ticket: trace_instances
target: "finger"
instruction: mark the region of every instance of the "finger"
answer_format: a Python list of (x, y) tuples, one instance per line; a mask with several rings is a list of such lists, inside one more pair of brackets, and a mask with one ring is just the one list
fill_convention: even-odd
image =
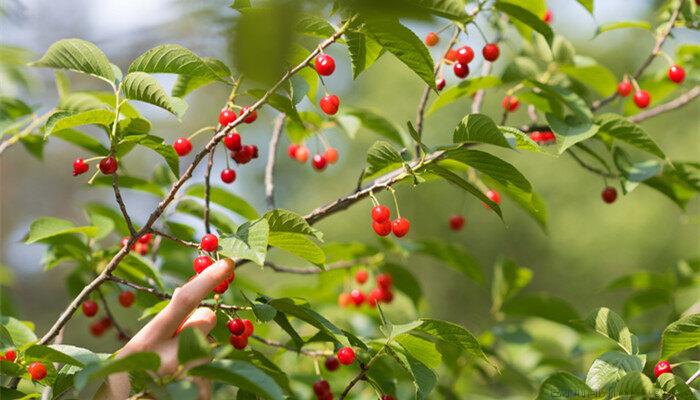
[(230, 275), (234, 268), (235, 263), (232, 259), (227, 258), (218, 261), (206, 269), (194, 278), (175, 291), (171, 301), (142, 331), (147, 329), (148, 332), (160, 338), (171, 338), (185, 318), (200, 304), (201, 300), (212, 292), (213, 288)]
[(193, 381), (197, 387), (198, 391), (198, 395), (197, 400), (210, 400), (212, 396), (212, 387), (211, 382), (207, 379), (199, 377), (193, 377)]
[(210, 308), (198, 308), (186, 319), (176, 331), (176, 335), (183, 330), (190, 328), (198, 329), (201, 332), (206, 336), (213, 330), (216, 325), (217, 320), (216, 315)]

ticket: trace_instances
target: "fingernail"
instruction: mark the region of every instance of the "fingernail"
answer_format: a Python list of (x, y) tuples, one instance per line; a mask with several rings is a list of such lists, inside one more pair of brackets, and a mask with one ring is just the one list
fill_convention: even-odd
[(232, 259), (228, 258), (224, 258), (216, 262), (216, 263), (205, 270), (206, 271), (212, 270), (211, 274), (212, 273), (222, 277), (227, 276), (235, 268), (235, 263)]

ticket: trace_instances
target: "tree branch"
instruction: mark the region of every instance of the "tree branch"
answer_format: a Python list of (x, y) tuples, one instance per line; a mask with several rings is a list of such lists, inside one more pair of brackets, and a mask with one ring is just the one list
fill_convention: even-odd
[[(51, 116), (57, 109), (52, 109), (47, 112), (39, 116), (34, 115), (32, 121), (21, 131), (11, 137), (0, 144), (0, 156), (8, 148), (16, 143), (24, 137), (30, 134), (35, 129), (45, 120)], [(26, 122), (26, 119), (22, 120)], [(6, 129), (10, 129), (9, 127)]]
[(115, 171), (112, 175), (112, 185), (116, 200), (119, 206), (121, 212), (129, 230), (131, 236), (138, 238), (136, 230), (134, 226), (128, 213), (127, 209), (120, 192), (119, 186), (118, 173)]
[(122, 337), (126, 338), (128, 341), (131, 337), (119, 324), (114, 316), (102, 291), (99, 287), (96, 291), (100, 299), (104, 309), (107, 316), (111, 321), (117, 331), (120, 335)]
[(577, 163), (585, 169), (598, 175), (608, 178), (614, 179), (619, 178), (619, 175), (611, 172), (604, 171), (589, 165), (585, 162), (579, 157), (570, 149), (566, 153), (570, 155)]
[(208, 158), (204, 178), (205, 189), (204, 194), (204, 224), (206, 233), (211, 233), (210, 220), (210, 191), (211, 193), (210, 177), (213, 166), (214, 155), (216, 147), (212, 147), (211, 151), (208, 154)]
[(384, 345), (368, 362), (366, 365), (360, 364), (361, 371), (350, 381), (343, 391), (339, 397), (339, 400), (344, 400), (352, 388), (361, 380), (365, 379), (366, 375), (371, 367), (373, 365), (383, 352), (387, 345)]
[(629, 117), (630, 122), (639, 123), (645, 120), (656, 116), (660, 114), (680, 108), (689, 103), (700, 95), (700, 86), (695, 86), (694, 88), (673, 100), (663, 104), (654, 107)]
[(158, 230), (151, 230), (155, 235), (160, 236), (167, 239), (177, 243), (183, 246), (195, 248), (199, 248), (200, 245), (197, 243), (184, 240)]
[(281, 348), (292, 351), (312, 357), (317, 357), (330, 356), (334, 354), (332, 351), (324, 350), (311, 350), (297, 349), (293, 346), (289, 346), (280, 342), (264, 338), (257, 335), (252, 335), (250, 336), (260, 342), (269, 346)]
[(285, 114), (280, 114), (276, 119), (274, 125), (271, 138), (269, 143), (268, 160), (265, 170), (265, 192), (267, 208), (270, 209), (275, 209), (274, 194), (274, 181), (273, 176), (276, 153), (280, 135), (284, 125)]
[(359, 265), (370, 265), (380, 263), (384, 258), (383, 254), (380, 253), (372, 256), (364, 257), (351, 260), (343, 260), (332, 263), (326, 266), (325, 270), (316, 267), (302, 268), (295, 268), (280, 266), (271, 262), (267, 261), (263, 264), (276, 272), (298, 274), (318, 274), (333, 270), (346, 269)]

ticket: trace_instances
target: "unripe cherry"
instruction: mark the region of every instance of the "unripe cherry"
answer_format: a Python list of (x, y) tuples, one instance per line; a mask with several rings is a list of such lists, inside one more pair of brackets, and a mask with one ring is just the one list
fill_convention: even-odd
[(425, 43), (426, 45), (431, 47), (436, 45), (439, 41), (439, 36), (434, 32), (430, 32), (426, 35), (425, 39)]
[(369, 275), (368, 271), (364, 269), (361, 269), (356, 272), (355, 277), (354, 276), (355, 280), (358, 284), (364, 284), (368, 279)]
[(81, 158), (76, 158), (73, 163), (73, 176), (76, 176), (84, 173), (88, 171), (89, 169), (89, 164), (88, 164)]
[(663, 360), (658, 362), (654, 368), (654, 374), (657, 378), (661, 375), (665, 373), (672, 373), (672, 367), (667, 361)]
[(92, 317), (97, 314), (99, 308), (97, 303), (91, 300), (87, 300), (82, 303), (82, 310), (84, 315), (88, 317)]
[(236, 171), (230, 168), (225, 168), (227, 169), (222, 170), (220, 177), (223, 182), (229, 184), (234, 182), (236, 178)]
[(443, 90), (446, 84), (446, 82), (444, 78), (440, 78), (436, 79), (436, 89), (439, 91)]
[(235, 121), (237, 117), (236, 112), (228, 108), (223, 108), (225, 109), (222, 109), (219, 115), (219, 124), (222, 126), (226, 126)]
[(292, 144), (289, 145), (287, 151), (289, 157), (293, 159), (295, 159), (297, 150), (299, 149), (300, 145), (292, 143)]
[(335, 68), (335, 64), (334, 60), (330, 55), (324, 54), (320, 54), (315, 58), (314, 65), (315, 69), (319, 75), (325, 76), (329, 76), (334, 72)]
[(200, 256), (196, 258), (195, 258), (193, 262), (193, 267), (194, 271), (198, 274), (205, 270), (208, 267), (213, 264), (213, 260), (210, 257), (206, 256)]
[(378, 205), (373, 207), (371, 211), (371, 216), (374, 222), (382, 223), (390, 220), (390, 212), (389, 208), (383, 205)]
[(246, 348), (248, 344), (248, 337), (243, 335), (231, 335), (229, 339), (230, 344), (236, 349), (238, 350), (242, 350)]
[(106, 175), (112, 174), (116, 172), (118, 168), (118, 162), (113, 156), (109, 156), (102, 159), (99, 163), (99, 168), (102, 173)]
[(683, 68), (679, 65), (675, 64), (675, 65), (671, 66), (668, 71), (668, 76), (670, 80), (676, 83), (681, 83), (685, 78), (685, 72)]
[(327, 164), (327, 162), (324, 156), (320, 154), (317, 154), (313, 156), (312, 161), (312, 165), (315, 170), (320, 171), (324, 170)]
[(470, 71), (469, 70), (469, 66), (466, 64), (459, 62), (458, 62), (453, 65), (453, 71), (455, 75), (456, 76), (460, 78), (464, 78), (468, 76)]
[[(255, 110), (251, 110), (249, 114), (243, 119), (243, 122), (247, 124), (251, 124), (253, 122), (257, 119), (257, 111)], [(239, 116), (244, 114), (249, 108), (250, 107), (243, 107), (240, 112)]]
[(123, 307), (128, 308), (134, 303), (135, 299), (135, 295), (133, 292), (129, 291), (123, 291), (119, 294), (118, 298), (119, 302)]
[(631, 83), (627, 80), (622, 80), (617, 86), (617, 92), (620, 96), (625, 97), (629, 95), (632, 91), (632, 87)]
[(365, 293), (358, 289), (353, 289), (350, 293), (350, 297), (351, 299), (353, 304), (357, 307), (361, 306), (363, 302), (364, 302), (366, 298)]
[(380, 236), (385, 236), (389, 235), (392, 231), (392, 225), (391, 221), (388, 220), (380, 223), (379, 222), (373, 221), (372, 226), (373, 230)]
[(295, 158), (298, 162), (303, 163), (304, 163), (308, 160), (309, 154), (309, 150), (308, 148), (304, 146), (300, 146), (295, 153)]
[(190, 153), (192, 149), (192, 145), (190, 141), (188, 139), (184, 137), (180, 137), (173, 143), (173, 147), (176, 153), (181, 157), (185, 156)]
[(405, 236), (408, 232), (410, 228), (410, 223), (406, 218), (400, 217), (396, 219), (391, 223), (392, 227), (392, 230), (395, 236), (400, 238)]
[(202, 237), (200, 245), (203, 251), (212, 252), (216, 251), (218, 248), (218, 238), (216, 235), (212, 234), (207, 234)]
[(339, 106), (339, 99), (337, 95), (331, 94), (332, 95), (327, 95), (322, 98), (319, 103), (320, 107), (325, 114), (330, 115), (334, 115), (337, 113)]
[(348, 293), (341, 293), (338, 297), (338, 305), (343, 308), (347, 307), (352, 303), (352, 299), (350, 294)]
[(353, 349), (349, 347), (344, 347), (340, 349), (339, 349), (337, 353), (337, 357), (340, 363), (344, 365), (350, 365), (354, 362), (356, 357)]
[(325, 367), (328, 371), (333, 372), (337, 370), (339, 368), (340, 364), (338, 359), (334, 356), (330, 356), (326, 358), (324, 363)]
[(465, 220), (464, 216), (460, 215), (454, 215), (450, 217), (449, 222), (450, 229), (454, 231), (458, 231), (462, 229), (464, 225), (465, 221)]
[(505, 96), (503, 99), (502, 103), (502, 107), (509, 112), (512, 112), (516, 110), (519, 106), (519, 100), (514, 96)]
[(474, 53), (473, 49), (469, 46), (465, 45), (457, 50), (457, 61), (462, 64), (466, 65), (471, 62), (474, 58)]
[(647, 91), (643, 90), (639, 90), (634, 94), (633, 99), (635, 103), (638, 107), (642, 109), (647, 107), (650, 104), (651, 98), (650, 94)]
[(325, 150), (325, 151), (323, 155), (326, 160), (329, 164), (334, 164), (338, 161), (339, 155), (338, 157), (338, 152), (335, 148), (331, 147), (330, 147)]
[(494, 43), (487, 43), (482, 50), (482, 54), (484, 58), (488, 61), (492, 62), (498, 59), (500, 52), (498, 45)]
[(27, 369), (31, 379), (35, 381), (39, 381), (45, 378), (47, 374), (47, 370), (43, 363), (39, 362), (34, 362), (29, 365)]
[(224, 137), (224, 144), (226, 148), (232, 151), (238, 151), (241, 147), (241, 135), (235, 132), (233, 132), (228, 134)]
[(616, 200), (617, 196), (617, 192), (615, 188), (611, 187), (607, 187), (602, 191), (601, 196), (604, 202), (610, 204), (614, 202)]
[(238, 318), (236, 318), (228, 321), (227, 326), (228, 329), (231, 334), (237, 336), (242, 335), (245, 330), (245, 326), (242, 319)]

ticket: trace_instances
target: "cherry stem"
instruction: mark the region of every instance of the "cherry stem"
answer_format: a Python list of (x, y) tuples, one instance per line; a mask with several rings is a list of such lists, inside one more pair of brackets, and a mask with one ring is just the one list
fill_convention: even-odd
[(434, 33), (438, 34), (442, 33), (444, 31), (453, 25), (454, 24), (450, 23), (442, 27), (437, 31)]
[(374, 206), (376, 206), (380, 204), (372, 191), (370, 191), (369, 195), (371, 199)]
[(97, 157), (93, 157), (82, 160), (87, 163), (94, 161), (95, 161), (99, 160), (105, 157), (102, 156), (95, 156)]
[(324, 134), (323, 133), (319, 133), (318, 137), (323, 145), (325, 149), (327, 149), (331, 147)]
[(637, 81), (634, 77), (632, 77), (631, 82), (636, 92), (640, 91), (641, 89)]
[(320, 377), (321, 375), (320, 368), (318, 360), (318, 358), (314, 357), (313, 358), (314, 366), (316, 375)]
[(482, 38), (486, 44), (490, 43), (486, 36), (482, 30), (476, 22), (472, 22), (472, 23), (479, 33)]
[(658, 54), (660, 55), (668, 62), (669, 66), (672, 66), (676, 64), (675, 60), (668, 55), (667, 53), (662, 50)]
[[(228, 169), (230, 169), (230, 163), (228, 151), (224, 150), (224, 156), (227, 170)], [(224, 149), (226, 149), (225, 146)]]
[(204, 127), (196, 131), (186, 138), (189, 140), (191, 140), (193, 139), (198, 135), (204, 132), (209, 131), (216, 131), (216, 127), (214, 126), (206, 126), (208, 127)]
[(395, 191), (396, 190), (391, 187), (388, 187), (389, 190), (393, 198), (398, 219), (399, 218), (401, 218), (401, 216), (397, 199)]
[(318, 76), (321, 82), (325, 95), (328, 96), (329, 94), (326, 84), (323, 78), (319, 73)]

